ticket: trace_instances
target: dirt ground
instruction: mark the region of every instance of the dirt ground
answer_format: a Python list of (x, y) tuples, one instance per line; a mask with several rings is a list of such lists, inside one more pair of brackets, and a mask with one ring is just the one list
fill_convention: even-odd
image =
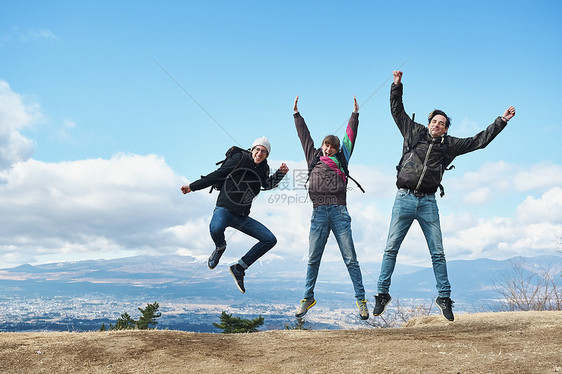
[(391, 329), (309, 331), (297, 330), (275, 331), (231, 335), (158, 330), (74, 333), (0, 333), (0, 373), (266, 373), (541, 373), (562, 373), (562, 312), (512, 312), (504, 313), (460, 314), (452, 324), (439, 316), (419, 317), (411, 320), (406, 327)]

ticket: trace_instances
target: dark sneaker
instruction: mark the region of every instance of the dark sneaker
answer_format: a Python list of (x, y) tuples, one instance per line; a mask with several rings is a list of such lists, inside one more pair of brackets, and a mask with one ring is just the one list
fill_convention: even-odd
[(230, 266), (230, 273), (231, 273), (240, 292), (245, 293), (244, 280), (245, 271), (239, 271), (236, 264)]
[(441, 310), (442, 314), (446, 319), (450, 321), (454, 321), (454, 317), (453, 312), (452, 310), (454, 301), (453, 301), (448, 297), (437, 297), (435, 301), (437, 305)]
[(208, 260), (208, 266), (211, 270), (215, 268), (218, 264), (220, 259), (226, 248), (226, 244), (224, 244), (224, 245), (220, 247), (215, 247), (217, 248), (213, 251)]
[(361, 300), (356, 300), (356, 304), (359, 309), (359, 315), (362, 320), (366, 320), (369, 318), (369, 314), (367, 304), (367, 300), (365, 299)]
[(378, 316), (382, 314), (384, 312), (387, 305), (391, 300), (391, 298), (390, 294), (386, 293), (380, 293), (376, 295), (375, 294), (375, 299), (376, 303), (374, 308), (373, 310), (373, 314), (374, 316)]
[(310, 299), (305, 299), (301, 300), (300, 305), (296, 312), (295, 317), (299, 318), (304, 316), (310, 308), (311, 308), (316, 304), (316, 300), (314, 298)]

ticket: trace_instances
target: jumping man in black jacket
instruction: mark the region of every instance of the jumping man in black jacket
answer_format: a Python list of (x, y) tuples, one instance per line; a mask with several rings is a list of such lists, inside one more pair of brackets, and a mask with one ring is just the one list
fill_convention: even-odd
[(184, 194), (219, 184), (221, 188), (210, 225), (210, 233), (216, 247), (208, 261), (208, 267), (213, 270), (218, 264), (220, 259), (226, 248), (226, 242), (224, 232), (227, 227), (232, 227), (259, 240), (236, 264), (230, 266), (230, 271), (240, 292), (245, 293), (244, 281), (245, 271), (276, 244), (277, 239), (269, 229), (259, 222), (249, 216), (252, 201), (259, 193), (262, 188), (266, 190), (275, 188), (289, 170), (284, 162), (273, 175), (269, 176), (269, 167), (266, 160), (271, 150), (270, 143), (266, 137), (255, 139), (251, 149), (251, 153), (242, 151), (234, 154), (225, 161), (220, 168), (196, 181), (180, 187)]
[(437, 204), (435, 198), (435, 193), (439, 187), (443, 196), (441, 181), (445, 169), (456, 156), (484, 148), (504, 129), (508, 122), (515, 114), (515, 109), (511, 106), (485, 130), (469, 138), (458, 138), (447, 135), (451, 120), (443, 111), (435, 110), (428, 116), (428, 127), (414, 122), (405, 112), (402, 100), (403, 86), (401, 82), (402, 71), (393, 71), (394, 81), (391, 87), (390, 103), (392, 115), (404, 139), (403, 156), (398, 166), (397, 183), (398, 191), (394, 203), (389, 231), (378, 283), (378, 293), (375, 297), (376, 304), (372, 313), (376, 316), (382, 314), (386, 306), (391, 299), (389, 290), (399, 248), (414, 219), (418, 221), (426, 239), (431, 256), (438, 294), (436, 304), (441, 308), (443, 316), (450, 321), (454, 320), (452, 309), (453, 302), (450, 298), (451, 288), (448, 278)]

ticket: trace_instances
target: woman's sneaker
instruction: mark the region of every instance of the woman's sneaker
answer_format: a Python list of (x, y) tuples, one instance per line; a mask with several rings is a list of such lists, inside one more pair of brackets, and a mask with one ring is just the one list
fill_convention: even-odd
[(356, 300), (357, 307), (359, 308), (359, 315), (361, 319), (362, 320), (366, 320), (369, 318), (369, 314), (367, 304), (367, 300), (365, 299), (361, 300)]
[(391, 300), (391, 298), (390, 294), (386, 293), (378, 293), (375, 297), (376, 304), (373, 310), (373, 314), (374, 316), (378, 316), (382, 314), (384, 312), (387, 305)]
[(301, 300), (300, 305), (296, 312), (295, 317), (299, 318), (304, 316), (310, 308), (311, 308), (316, 304), (316, 300), (314, 298), (310, 299), (305, 299)]

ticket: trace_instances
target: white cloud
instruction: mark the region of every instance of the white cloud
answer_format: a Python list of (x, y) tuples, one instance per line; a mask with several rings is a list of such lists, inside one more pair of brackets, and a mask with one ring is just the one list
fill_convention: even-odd
[(562, 188), (558, 187), (554, 187), (549, 190), (540, 198), (536, 198), (532, 196), (527, 196), (525, 200), (518, 206), (516, 216), (518, 221), (523, 224), (530, 223), (541, 222), (553, 224), (558, 224), (562, 223)]
[(54, 33), (47, 29), (38, 29), (36, 30), (30, 30), (20, 34), (20, 41), (25, 41), (38, 40), (45, 39), (49, 40), (49, 39), (53, 40), (57, 38)]
[(57, 130), (55, 135), (57, 139), (57, 140), (67, 143), (72, 141), (71, 136), (69, 132), (72, 129), (76, 127), (76, 123), (73, 121), (68, 119), (64, 119), (62, 123), (62, 126)]
[(493, 198), (491, 188), (487, 187), (481, 187), (471, 191), (466, 194), (464, 198), (465, 202), (479, 205), (484, 204), (489, 201)]
[(34, 142), (21, 134), (21, 130), (37, 121), (41, 116), (37, 104), (26, 104), (22, 97), (12, 91), (8, 83), (4, 81), (0, 81), (0, 172), (9, 168), (15, 163), (29, 159), (33, 153), (34, 147)]
[(562, 165), (550, 163), (544, 163), (524, 166), (520, 165), (510, 164), (503, 161), (485, 163), (480, 169), (474, 172), (468, 172), (457, 178), (446, 175), (444, 183), (447, 189), (455, 190), (466, 205), (485, 205), (500, 196), (505, 198), (508, 195), (512, 195), (535, 190), (544, 191), (553, 186), (562, 185)]
[(549, 188), (552, 186), (562, 186), (562, 165), (560, 165), (549, 163), (541, 163), (543, 164), (533, 165), (529, 168), (520, 167), (513, 179), (515, 187), (518, 191), (528, 191), (534, 189), (542, 189)]
[(186, 220), (189, 215), (199, 216), (211, 201), (203, 195), (188, 201), (183, 199), (179, 188), (186, 180), (175, 175), (162, 158), (154, 155), (143, 156), (118, 154), (109, 160), (98, 159), (56, 163), (46, 163), (34, 160), (19, 163), (5, 173), (6, 183), (0, 187), (0, 245), (3, 249), (0, 258), (9, 258), (10, 253), (19, 252), (21, 257), (32, 260), (47, 256), (82, 253), (97, 257), (112, 256), (118, 252), (130, 251), (131, 255), (139, 251), (174, 251), (179, 242), (171, 241), (165, 230)]
[(27, 43), (40, 40), (56, 40), (57, 38), (53, 32), (48, 29), (34, 29), (22, 30), (17, 27), (15, 27), (9, 31), (4, 31), (0, 38), (0, 47), (2, 44), (9, 43), (15, 41), (23, 43)]
[(477, 210), (471, 213), (471, 219), (458, 220), (455, 215), (443, 217), (446, 248), (452, 257), (475, 258), (483, 257), (497, 259), (503, 259), (514, 256), (533, 256), (545, 254), (553, 254), (556, 248), (557, 240), (562, 234), (562, 187), (553, 187), (538, 198), (529, 195), (517, 207), (515, 217), (476, 218)]
[(462, 137), (468, 136), (472, 136), (482, 130), (481, 126), (478, 122), (472, 121), (467, 117), (465, 117), (459, 122), (455, 123), (453, 122), (451, 127), (454, 128), (455, 136)]

